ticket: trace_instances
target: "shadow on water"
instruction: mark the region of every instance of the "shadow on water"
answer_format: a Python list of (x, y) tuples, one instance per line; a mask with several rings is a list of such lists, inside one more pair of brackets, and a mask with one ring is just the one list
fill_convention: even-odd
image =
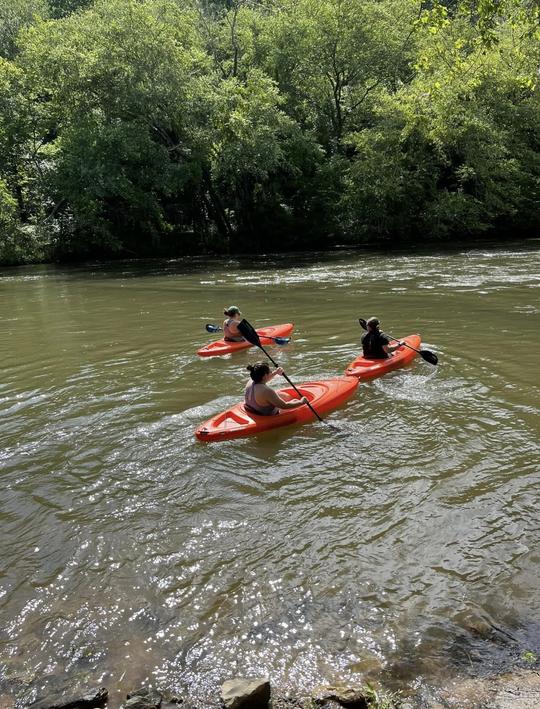
[(226, 273), (230, 270), (264, 272), (269, 269), (310, 268), (317, 263), (333, 265), (367, 257), (375, 262), (385, 258), (392, 260), (407, 256), (436, 258), (463, 253), (471, 257), (488, 252), (490, 256), (498, 252), (514, 254), (537, 247), (540, 240), (532, 238), (523, 241), (513, 242), (510, 251), (508, 242), (494, 242), (486, 241), (480, 244), (471, 245), (467, 242), (447, 244), (408, 244), (402, 248), (371, 245), (352, 247), (347, 246), (328, 251), (257, 254), (242, 254), (215, 256), (209, 255), (199, 255), (176, 258), (128, 259), (83, 262), (74, 264), (40, 264), (28, 266), (0, 267), (0, 279), (55, 277), (80, 279), (86, 277), (113, 278), (152, 278), (158, 276), (174, 276), (194, 274), (215, 270)]

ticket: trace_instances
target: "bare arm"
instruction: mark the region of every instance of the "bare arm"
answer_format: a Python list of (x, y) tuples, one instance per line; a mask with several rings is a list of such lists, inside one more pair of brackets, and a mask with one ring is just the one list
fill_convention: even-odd
[(307, 403), (306, 397), (302, 397), (301, 399), (295, 399), (287, 401), (280, 397), (278, 393), (273, 390), (269, 388), (265, 392), (265, 397), (268, 404), (280, 409), (293, 409), (303, 405)]
[(385, 345), (383, 346), (383, 350), (388, 354), (392, 353), (403, 346), (403, 342), (399, 342), (395, 345)]
[[(383, 338), (386, 340), (386, 344), (382, 345), (383, 350), (387, 354), (391, 354), (405, 344), (401, 341), (393, 340), (386, 335), (382, 334)], [(397, 343), (394, 345), (390, 344), (392, 341)]]

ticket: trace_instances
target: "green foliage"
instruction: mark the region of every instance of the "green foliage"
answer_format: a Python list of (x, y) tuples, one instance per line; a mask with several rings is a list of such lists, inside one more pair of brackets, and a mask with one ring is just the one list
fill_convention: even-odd
[(13, 58), (17, 51), (17, 42), (19, 33), (21, 29), (32, 24), (38, 17), (47, 17), (49, 13), (49, 8), (47, 0), (0, 0), (0, 57)]
[(8, 188), (4, 180), (0, 180), (0, 234), (2, 235), (1, 250), (2, 258), (5, 259), (7, 254), (12, 250), (16, 232), (17, 221), (16, 218), (16, 201), (10, 193)]
[(268, 23), (265, 37), (267, 53), (267, 67), (288, 99), (288, 109), (303, 127), (315, 132), (319, 142), (330, 152), (340, 151), (345, 133), (368, 120), (369, 112), (378, 92), (385, 87), (394, 87), (408, 75), (407, 58), (410, 50), (414, 19), (418, 13), (418, 4), (409, 0), (388, 0), (381, 2), (373, 0), (280, 0), (275, 17)]
[(460, 0), (458, 6), (461, 11), (468, 14), (472, 21), (477, 27), (484, 44), (490, 46), (498, 42), (498, 31), (500, 24), (505, 22), (509, 16), (519, 17), (520, 25), (533, 30), (537, 29), (540, 19), (540, 0)]
[(364, 685), (364, 694), (370, 709), (397, 709), (401, 704), (400, 696), (399, 693), (378, 690), (374, 687), (368, 684)]
[(7, 265), (13, 265), (44, 260), (50, 256), (49, 246), (46, 236), (37, 232), (36, 228), (32, 224), (21, 225), (18, 216), (17, 201), (11, 193), (8, 186), (4, 180), (0, 180), (0, 263)]
[(91, 4), (94, 0), (48, 0), (48, 3), (50, 10), (51, 17), (58, 18), (66, 16), (77, 10), (85, 8)]
[(538, 656), (533, 652), (529, 650), (525, 651), (521, 654), (521, 660), (525, 662), (530, 665), (535, 665), (538, 660)]
[(51, 0), (0, 0), (0, 260), (10, 263), (41, 258), (76, 258), (117, 254), (148, 255), (200, 251), (246, 251), (313, 248), (339, 242), (472, 238), (485, 235), (538, 229), (540, 188), (540, 94), (537, 68), (540, 63), (539, 4), (534, 0), (465, 0), (425, 3), (408, 0)]
[(48, 186), (64, 226), (61, 251), (86, 253), (102, 249), (119, 250), (131, 232), (137, 245), (150, 252), (153, 241), (170, 228), (164, 216), (163, 201), (172, 188), (181, 186), (185, 160), (184, 138), (192, 118), (195, 82), (207, 63), (204, 55), (198, 47), (194, 13), (171, 2), (154, 3), (126, 0), (122, 3), (98, 2), (87, 12), (74, 14), (64, 20), (41, 23), (28, 31), (20, 63), (29, 81), (26, 90), (36, 104), (45, 90), (45, 129), (55, 132), (54, 142), (40, 145), (39, 158), (43, 166), (53, 164), (55, 168), (48, 177)]

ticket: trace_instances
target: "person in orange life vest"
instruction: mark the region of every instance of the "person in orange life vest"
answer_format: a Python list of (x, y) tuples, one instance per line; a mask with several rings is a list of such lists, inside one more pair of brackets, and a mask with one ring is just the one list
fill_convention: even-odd
[(237, 306), (233, 305), (224, 310), (224, 315), (227, 316), (223, 323), (224, 340), (228, 342), (243, 342), (244, 338), (238, 329), (238, 324), (242, 319), (242, 314)]
[(391, 339), (380, 330), (378, 317), (371, 317), (366, 321), (367, 331), (362, 337), (363, 356), (368, 359), (386, 359), (396, 350), (403, 346), (403, 342), (398, 342), (394, 345), (390, 345)]
[(247, 366), (251, 379), (248, 383), (245, 390), (245, 407), (247, 411), (260, 415), (275, 415), (279, 413), (280, 409), (293, 409), (306, 404), (308, 400), (305, 396), (298, 399), (286, 401), (280, 397), (278, 393), (266, 384), (275, 377), (283, 374), (283, 369), (280, 367), (271, 372), (268, 364), (261, 362)]

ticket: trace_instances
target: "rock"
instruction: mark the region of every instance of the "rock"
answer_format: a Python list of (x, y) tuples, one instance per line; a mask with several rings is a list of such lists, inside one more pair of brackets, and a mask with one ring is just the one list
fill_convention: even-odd
[[(308, 706), (305, 701), (299, 698), (291, 697), (288, 695), (276, 695), (273, 691), (272, 696), (272, 709), (306, 709)], [(310, 701), (309, 705), (312, 709), (313, 706)]]
[(162, 701), (162, 707), (165, 702), (171, 704), (181, 704), (184, 702), (184, 698), (180, 696), (176, 693), (173, 693), (167, 690), (161, 691)]
[(222, 701), (226, 709), (268, 709), (270, 698), (271, 693), (269, 680), (265, 678), (249, 679), (236, 678), (223, 683), (221, 693)]
[(350, 687), (343, 685), (322, 685), (314, 690), (313, 695), (313, 699), (316, 704), (323, 707), (328, 708), (332, 707), (331, 701), (341, 707), (347, 707), (351, 709), (368, 709), (368, 702), (362, 687)]
[(157, 691), (151, 688), (143, 687), (135, 691), (127, 694), (127, 700), (122, 705), (122, 709), (159, 709), (162, 702), (162, 695)]
[(105, 687), (98, 690), (90, 690), (81, 694), (76, 697), (70, 697), (64, 694), (63, 695), (49, 698), (34, 703), (30, 705), (31, 709), (91, 709), (104, 706), (107, 701), (108, 695), (108, 691)]
[(161, 692), (162, 700), (161, 709), (178, 709), (178, 707), (182, 707), (188, 706), (185, 702), (185, 698), (180, 696), (176, 693), (172, 693), (169, 691), (165, 690)]
[(430, 709), (436, 709), (443, 706), (452, 709), (488, 707), (492, 709), (538, 709), (540, 705), (540, 673), (536, 671), (517, 669), (507, 674), (473, 679), (471, 678), (454, 684), (441, 691), (441, 701), (438, 705), (433, 702), (428, 705)]

